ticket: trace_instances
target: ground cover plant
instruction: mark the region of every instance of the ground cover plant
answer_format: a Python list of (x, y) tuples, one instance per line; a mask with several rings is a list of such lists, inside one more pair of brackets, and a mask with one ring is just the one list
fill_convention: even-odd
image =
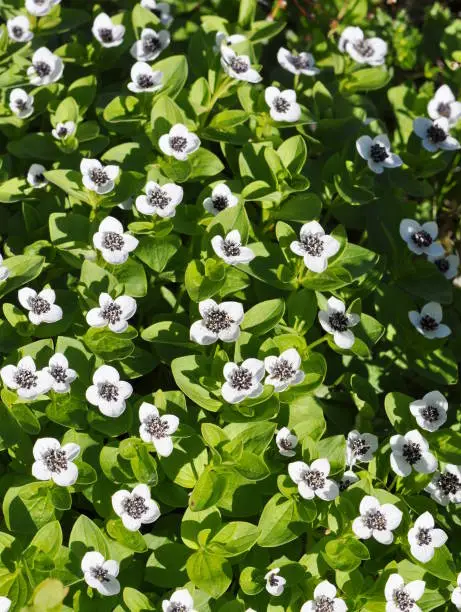
[(461, 444), (458, 369), (461, 353), (459, 268), (460, 210), (461, 25), (455, 4), (337, 0), (275, 0), (141, 1), (15, 0), (0, 2), (1, 259), (0, 389), (0, 610), (214, 611), (397, 612), (461, 609)]

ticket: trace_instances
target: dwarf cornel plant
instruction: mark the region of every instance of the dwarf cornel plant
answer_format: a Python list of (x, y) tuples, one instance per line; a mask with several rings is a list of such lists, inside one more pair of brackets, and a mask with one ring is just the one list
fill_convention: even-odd
[(461, 169), (461, 24), (455, 3), (366, 0), (141, 0), (5, 0), (0, 3), (0, 237), (0, 398), (0, 610), (218, 612), (410, 612), (461, 609), (461, 429), (460, 410), (461, 310), (459, 266)]

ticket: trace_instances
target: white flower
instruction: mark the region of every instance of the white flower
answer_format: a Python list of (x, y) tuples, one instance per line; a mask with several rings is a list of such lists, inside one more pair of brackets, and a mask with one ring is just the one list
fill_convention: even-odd
[(59, 80), (63, 74), (64, 66), (62, 59), (45, 47), (41, 47), (35, 51), (32, 57), (32, 65), (27, 70), (27, 74), (29, 77), (32, 84), (37, 86), (46, 85), (53, 83)]
[(216, 215), (223, 210), (236, 206), (238, 203), (238, 197), (232, 194), (232, 193), (228, 186), (223, 183), (217, 185), (213, 188), (211, 197), (207, 197), (203, 202), (204, 209), (214, 215)]
[(121, 519), (125, 528), (131, 531), (135, 531), (139, 530), (142, 524), (149, 524), (154, 522), (160, 517), (160, 511), (156, 502), (151, 499), (151, 495), (148, 486), (144, 484), (139, 484), (133, 488), (131, 492), (123, 489), (118, 491), (112, 495), (112, 506), (115, 512)]
[(25, 0), (25, 7), (29, 14), (34, 16), (41, 17), (48, 14), (53, 7), (61, 2), (61, 0)]
[(239, 230), (233, 230), (227, 234), (225, 238), (221, 236), (214, 236), (211, 240), (212, 247), (215, 253), (226, 263), (231, 265), (244, 264), (248, 263), (254, 259), (255, 255), (251, 249), (251, 248), (241, 245), (241, 236)]
[(339, 50), (342, 52), (346, 51), (352, 59), (361, 64), (367, 64), (373, 66), (378, 66), (384, 64), (387, 51), (387, 43), (382, 39), (377, 37), (366, 39), (363, 31), (358, 27), (348, 26), (342, 33), (338, 45)]
[(461, 610), (461, 571), (458, 575), (457, 580), (457, 585), (458, 585), (453, 591), (451, 597), (451, 601), (455, 606), (458, 610)]
[(340, 244), (336, 239), (329, 235), (327, 235), (321, 225), (316, 221), (311, 221), (302, 226), (300, 232), (300, 240), (291, 242), (290, 246), (290, 250), (294, 253), (304, 258), (304, 262), (307, 268), (313, 272), (320, 273), (326, 270), (328, 263), (328, 258), (334, 256), (340, 248)]
[(431, 482), (425, 489), (436, 502), (444, 506), (448, 505), (449, 503), (460, 504), (461, 502), (461, 466), (457, 466), (452, 464), (447, 464), (445, 467), (443, 472), (437, 472), (435, 473)]
[(30, 166), (26, 177), (27, 181), (31, 187), (36, 188), (42, 188), (46, 186), (48, 182), (43, 173), (46, 171), (46, 168), (40, 164), (35, 163)]
[(52, 381), (50, 376), (45, 370), (37, 371), (34, 360), (30, 356), (26, 356), (19, 360), (17, 366), (11, 365), (4, 366), (0, 371), (0, 375), (4, 384), (9, 388), (15, 390), (20, 398), (33, 399), (49, 391), (52, 386)]
[(323, 500), (330, 501), (339, 496), (339, 489), (337, 483), (327, 478), (330, 471), (330, 465), (328, 459), (324, 458), (320, 458), (313, 461), (310, 466), (302, 461), (293, 462), (288, 465), (288, 473), (293, 482), (298, 485), (298, 493), (305, 499), (312, 499), (316, 496)]
[(100, 13), (94, 20), (92, 30), (93, 35), (99, 42), (102, 46), (108, 48), (120, 46), (123, 42), (125, 31), (125, 27), (122, 25), (115, 25), (106, 13)]
[(444, 116), (433, 121), (426, 118), (419, 117), (413, 120), (413, 129), (415, 133), (422, 141), (422, 145), (428, 152), (435, 152), (440, 149), (449, 151), (459, 149), (461, 145), (455, 138), (449, 135), (449, 121)]
[(129, 296), (120, 296), (113, 300), (109, 294), (105, 293), (101, 293), (99, 297), (99, 306), (89, 310), (86, 316), (87, 323), (92, 327), (102, 328), (108, 326), (110, 330), (116, 333), (124, 332), (128, 326), (128, 320), (135, 314), (137, 307), (135, 299)]
[(226, 74), (235, 79), (252, 83), (259, 83), (262, 79), (261, 75), (256, 70), (252, 68), (249, 57), (245, 55), (237, 55), (234, 50), (227, 46), (222, 45), (221, 48), (221, 64)]
[(196, 134), (189, 132), (187, 128), (182, 124), (176, 124), (170, 129), (169, 133), (161, 136), (158, 142), (160, 148), (163, 153), (169, 156), (173, 156), (178, 160), (183, 161), (187, 159), (189, 155), (196, 151), (200, 146), (201, 142), (199, 138)]
[(77, 481), (78, 475), (78, 467), (72, 462), (80, 453), (80, 445), (73, 443), (69, 443), (62, 446), (56, 438), (41, 438), (36, 441), (33, 448), (33, 456), (35, 460), (32, 466), (32, 475), (37, 479), (43, 481), (53, 480), (54, 483), (60, 486), (71, 486)]
[(75, 133), (76, 129), (76, 124), (72, 121), (67, 121), (62, 123), (61, 122), (57, 123), (56, 127), (52, 130), (52, 134), (55, 139), (60, 140), (64, 140)]
[(3, 257), (0, 253), (0, 282), (2, 282), (6, 280), (9, 276), (9, 269), (5, 266), (2, 265), (3, 261)]
[(29, 21), (27, 17), (23, 15), (19, 15), (13, 18), (8, 19), (6, 24), (9, 37), (15, 42), (28, 42), (33, 38), (33, 34), (30, 30), (30, 25)]
[(118, 371), (112, 366), (102, 365), (94, 372), (92, 385), (86, 389), (86, 398), (89, 403), (98, 407), (101, 413), (106, 416), (115, 418), (121, 415), (126, 409), (126, 399), (130, 397), (133, 391), (131, 384), (125, 381), (121, 381)]
[(128, 89), (134, 93), (147, 92), (153, 92), (157, 91), (163, 87), (163, 73), (159, 71), (154, 71), (147, 62), (137, 61), (132, 67), (130, 72), (131, 80), (128, 84)]
[(349, 466), (354, 466), (356, 462), (368, 462), (372, 460), (374, 452), (378, 449), (378, 439), (375, 435), (368, 433), (361, 434), (357, 430), (353, 430), (348, 434), (346, 452), (346, 461)]
[(62, 308), (54, 303), (56, 298), (54, 290), (50, 289), (44, 289), (39, 293), (28, 287), (23, 287), (18, 292), (18, 299), (20, 303), (25, 309), (29, 311), (28, 315), (29, 319), (34, 325), (38, 325), (42, 323), (53, 323), (62, 319), (63, 313)]
[(139, 212), (149, 215), (157, 215), (162, 218), (170, 218), (175, 216), (176, 212), (176, 207), (182, 202), (183, 196), (183, 188), (175, 183), (168, 183), (161, 186), (157, 183), (153, 181), (149, 181), (144, 188), (146, 195), (141, 195), (136, 198), (136, 207)]
[(421, 428), (431, 432), (438, 430), (447, 420), (448, 403), (445, 397), (438, 391), (432, 391), (424, 395), (422, 399), (416, 400), (410, 404), (410, 410), (412, 415), (415, 416), (417, 423)]
[(296, 93), (294, 90), (288, 89), (282, 92), (276, 87), (272, 86), (266, 88), (265, 93), (265, 100), (270, 109), (270, 116), (275, 121), (279, 121), (294, 122), (298, 121), (301, 115), (301, 109), (299, 105), (296, 101)]
[(281, 455), (287, 457), (292, 457), (296, 455), (295, 449), (298, 443), (298, 437), (292, 433), (287, 427), (283, 427), (276, 433), (276, 444), (278, 448)]
[(285, 48), (281, 47), (277, 54), (277, 59), (280, 65), (286, 70), (296, 75), (303, 74), (307, 76), (313, 76), (319, 73), (320, 71), (315, 65), (315, 61), (313, 56), (311, 53), (303, 52), (294, 54)]
[(324, 580), (315, 587), (314, 594), (314, 599), (306, 602), (301, 607), (300, 612), (346, 612), (347, 607), (344, 601), (336, 597), (337, 590), (336, 587), (327, 580)]
[(141, 33), (141, 38), (133, 44), (130, 50), (132, 57), (140, 61), (153, 61), (159, 56), (161, 52), (169, 46), (170, 42), (170, 33), (166, 30), (162, 30), (158, 32), (150, 28), (144, 28)]
[(389, 503), (381, 505), (377, 498), (367, 495), (361, 500), (359, 508), (360, 512), (360, 516), (355, 519), (352, 524), (353, 533), (360, 539), (368, 539), (372, 537), (382, 544), (392, 544), (394, 536), (392, 532), (400, 525), (402, 518), (402, 512), (395, 506)]
[(301, 362), (301, 358), (297, 350), (293, 349), (288, 349), (281, 353), (279, 357), (275, 356), (269, 356), (264, 359), (264, 365), (268, 375), (265, 380), (265, 384), (272, 385), (275, 392), (284, 392), (289, 386), (301, 384), (305, 377), (305, 373), (300, 368)]
[(414, 525), (408, 532), (408, 539), (411, 549), (411, 553), (419, 562), (426, 563), (432, 559), (434, 555), (435, 549), (444, 545), (448, 538), (447, 534), (442, 530), (435, 527), (434, 517), (427, 511), (417, 518)]
[(450, 125), (455, 125), (461, 116), (461, 103), (457, 102), (453, 93), (448, 85), (442, 85), (437, 90), (433, 98), (428, 102), (427, 110), (429, 117), (434, 120), (443, 117), (447, 119)]
[(411, 322), (415, 327), (419, 333), (429, 339), (444, 338), (451, 334), (451, 329), (446, 325), (441, 323), (443, 315), (442, 308), (437, 302), (429, 302), (422, 308), (421, 313), (414, 311), (409, 311), (408, 315)]
[(0, 612), (8, 612), (10, 609), (12, 603), (10, 599), (9, 598), (4, 596), (0, 596)]
[(100, 250), (105, 261), (115, 264), (121, 264), (127, 261), (130, 252), (136, 249), (139, 241), (133, 236), (125, 232), (122, 225), (115, 217), (107, 216), (100, 224), (97, 232), (93, 236), (93, 244), (96, 249)]
[(390, 458), (390, 464), (395, 473), (404, 477), (410, 475), (412, 468), (417, 472), (426, 474), (435, 472), (437, 465), (437, 460), (433, 454), (429, 452), (429, 444), (417, 430), (413, 430), (403, 435), (395, 435), (390, 437), (390, 444), (392, 452)]
[(247, 398), (255, 398), (261, 395), (263, 391), (263, 385), (260, 383), (265, 373), (263, 361), (254, 358), (250, 358), (243, 361), (240, 366), (233, 362), (226, 363), (223, 369), (223, 374), (226, 381), (222, 386), (221, 393), (226, 402), (233, 404), (239, 403)]
[(450, 254), (452, 255), (438, 257), (428, 256), (428, 260), (436, 265), (439, 270), (447, 279), (451, 280), (457, 275), (460, 261), (459, 255), (456, 253)]
[(114, 186), (114, 180), (118, 177), (120, 170), (119, 166), (115, 165), (110, 165), (104, 166), (96, 159), (82, 159), (80, 165), (80, 170), (82, 174), (82, 181), (84, 186), (88, 189), (94, 191), (100, 195), (106, 194), (113, 190)]
[(420, 607), (414, 603), (421, 598), (425, 589), (425, 582), (421, 580), (415, 580), (405, 585), (404, 580), (400, 575), (395, 573), (390, 575), (385, 586), (386, 612), (420, 612)]
[(223, 302), (218, 305), (213, 299), (207, 299), (200, 302), (198, 307), (202, 319), (193, 323), (190, 329), (190, 336), (191, 340), (199, 344), (204, 345), (212, 344), (219, 339), (225, 342), (235, 342), (240, 334), (240, 328), (239, 326), (243, 319), (244, 313), (242, 304), (233, 301)]
[(378, 174), (382, 174), (385, 168), (396, 168), (401, 166), (403, 162), (399, 156), (391, 152), (391, 147), (389, 139), (387, 135), (383, 134), (372, 138), (367, 135), (362, 136), (356, 140), (356, 147), (359, 154), (362, 158), (368, 162), (368, 167), (374, 172)]
[(355, 341), (355, 337), (353, 332), (349, 328), (357, 325), (360, 320), (360, 315), (353, 313), (346, 313), (345, 304), (337, 298), (331, 297), (327, 303), (327, 311), (319, 311), (318, 316), (320, 324), (325, 331), (333, 335), (333, 338), (336, 345), (343, 349), (350, 349), (353, 345)]
[(175, 591), (169, 600), (162, 600), (162, 612), (177, 612), (178, 610), (181, 612), (197, 612), (194, 608), (194, 603), (192, 597), (187, 589), (180, 589)]
[(9, 102), (9, 106), (11, 110), (18, 118), (23, 119), (30, 117), (34, 111), (34, 98), (32, 95), (28, 95), (27, 92), (22, 89), (18, 88), (14, 88), (10, 94)]
[(101, 595), (108, 596), (117, 595), (120, 591), (120, 583), (116, 578), (119, 572), (119, 564), (114, 560), (105, 560), (102, 554), (96, 551), (92, 551), (86, 553), (82, 559), (81, 564), (81, 569), (84, 575), (85, 582), (92, 588), (97, 590)]
[(246, 41), (246, 37), (244, 35), (238, 34), (229, 35), (221, 31), (217, 31), (215, 38), (215, 44), (213, 47), (213, 51), (216, 53), (220, 51), (223, 45), (230, 46)]
[(173, 20), (173, 18), (170, 13), (171, 9), (170, 5), (165, 2), (159, 2), (156, 0), (141, 0), (141, 7), (149, 9), (153, 13), (158, 17), (163, 25), (167, 27), (170, 25)]
[(421, 225), (416, 221), (412, 219), (402, 219), (399, 229), (402, 239), (406, 242), (409, 249), (414, 253), (419, 255), (424, 253), (428, 256), (438, 257), (444, 254), (443, 246), (440, 243), (435, 241), (438, 234), (438, 227), (436, 222), (426, 222)]
[(50, 375), (52, 380), (52, 389), (57, 393), (66, 393), (70, 391), (70, 385), (77, 377), (77, 372), (69, 367), (67, 358), (61, 353), (56, 353), (50, 358), (48, 366), (43, 369)]
[(351, 470), (346, 470), (348, 471), (345, 471), (340, 481), (339, 482), (339, 489), (341, 492), (345, 490), (350, 486), (361, 479)]
[(163, 457), (169, 457), (173, 451), (173, 443), (171, 436), (177, 429), (179, 425), (179, 420), (177, 416), (168, 414), (160, 415), (158, 410), (155, 405), (143, 401), (139, 409), (139, 418), (140, 422), (139, 433), (142, 440), (147, 443), (153, 444), (158, 454)]
[(283, 593), (286, 582), (286, 580), (283, 576), (279, 575), (280, 568), (275, 568), (267, 572), (264, 578), (266, 581), (266, 590), (270, 595), (275, 596), (279, 596)]

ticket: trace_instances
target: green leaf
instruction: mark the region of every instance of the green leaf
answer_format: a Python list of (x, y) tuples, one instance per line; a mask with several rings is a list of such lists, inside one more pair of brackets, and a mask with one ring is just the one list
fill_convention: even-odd
[(162, 94), (167, 95), (173, 98), (176, 98), (183, 88), (187, 80), (188, 74), (188, 65), (187, 58), (183, 55), (174, 55), (156, 62), (152, 66), (153, 70), (163, 72), (163, 86), (161, 90)]
[(285, 309), (285, 302), (281, 299), (273, 299), (258, 304), (254, 306), (245, 313), (241, 326), (241, 330), (251, 330), (252, 333), (256, 335), (262, 335), (274, 328), (283, 316)]
[(79, 559), (90, 550), (94, 550), (101, 553), (107, 560), (109, 557), (109, 552), (106, 538), (94, 522), (85, 515), (81, 514), (74, 523), (69, 538), (69, 546), (73, 554)]
[(350, 74), (347, 79), (342, 81), (341, 85), (344, 91), (348, 93), (354, 93), (364, 91), (371, 91), (380, 89), (386, 86), (390, 81), (392, 77), (392, 73), (383, 67), (374, 67), (372, 68), (364, 68)]
[(3, 259), (2, 263), (9, 271), (9, 275), (5, 282), (0, 285), (0, 298), (28, 283), (40, 274), (45, 264), (45, 257), (30, 255), (19, 255)]
[(251, 523), (235, 521), (227, 524), (214, 536), (207, 548), (210, 552), (227, 557), (236, 556), (251, 549), (254, 545), (258, 537), (258, 528)]
[(307, 147), (304, 138), (300, 135), (295, 135), (284, 141), (277, 150), (277, 152), (286, 169), (292, 174), (296, 174), (300, 173), (307, 159)]
[(228, 588), (232, 579), (232, 570), (230, 564), (223, 557), (209, 553), (206, 551), (200, 551), (192, 554), (189, 558), (186, 565), (188, 575), (190, 580), (199, 588), (215, 598), (219, 598)]
[(82, 190), (81, 175), (79, 172), (72, 170), (60, 170), (50, 170), (45, 172), (44, 175), (47, 180), (78, 200), (88, 203), (88, 194)]

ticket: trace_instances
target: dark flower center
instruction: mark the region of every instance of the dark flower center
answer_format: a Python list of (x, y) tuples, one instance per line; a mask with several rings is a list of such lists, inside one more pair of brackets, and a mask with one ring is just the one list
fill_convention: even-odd
[(421, 528), (418, 532), (416, 537), (417, 543), (421, 546), (430, 544), (432, 540), (432, 537), (430, 532), (431, 530), (427, 528)]
[(106, 28), (102, 28), (98, 30), (98, 31), (100, 39), (104, 42), (107, 43), (113, 42), (113, 33), (112, 29)]
[(144, 53), (153, 53), (161, 49), (162, 45), (158, 37), (151, 35), (142, 38), (142, 45)]
[(351, 449), (354, 454), (360, 456), (365, 455), (370, 449), (370, 447), (363, 438), (357, 438), (352, 440), (349, 444), (349, 445)]
[(336, 311), (329, 315), (329, 321), (330, 325), (334, 331), (343, 332), (348, 329), (348, 318), (345, 313)]
[(54, 473), (59, 473), (62, 471), (67, 469), (68, 463), (66, 454), (63, 450), (59, 449), (49, 449), (43, 456), (43, 461), (49, 470)]
[(154, 80), (152, 76), (153, 75), (148, 74), (144, 73), (146, 74), (142, 74), (137, 77), (137, 84), (140, 88), (147, 89), (153, 86), (154, 84)]
[(38, 315), (43, 314), (50, 311), (51, 306), (50, 306), (49, 302), (39, 296), (36, 296), (29, 299), (29, 304), (32, 312)]
[(225, 311), (218, 308), (210, 308), (206, 313), (204, 317), (204, 323), (205, 327), (216, 334), (223, 330), (228, 329), (233, 322), (229, 315)]
[(220, 195), (212, 198), (213, 203), (213, 207), (219, 212), (223, 210), (228, 207), (228, 201), (227, 197)]
[(153, 188), (155, 189), (150, 190), (147, 196), (148, 201), (151, 206), (156, 208), (163, 209), (171, 202), (171, 199), (164, 190), (158, 187)]
[(144, 498), (138, 495), (132, 495), (131, 497), (127, 498), (123, 501), (123, 507), (125, 512), (131, 517), (135, 519), (141, 518), (144, 513), (148, 510), (148, 507), (146, 506)]
[(156, 439), (160, 439), (168, 436), (168, 423), (160, 418), (161, 417), (153, 416), (147, 419), (144, 423), (149, 434)]
[(38, 378), (36, 374), (30, 370), (24, 369), (18, 369), (14, 377), (16, 383), (22, 388), (29, 389), (37, 386), (37, 382)]
[(107, 174), (103, 169), (99, 168), (92, 168), (89, 172), (89, 177), (93, 183), (94, 183), (99, 186), (101, 186), (108, 182), (109, 178)]
[(296, 68), (296, 69), (301, 70), (306, 68), (310, 66), (309, 58), (306, 54), (292, 55), (291, 54), (287, 56), (287, 58), (288, 62)]
[(386, 529), (387, 523), (386, 519), (384, 515), (381, 511), (377, 510), (369, 510), (362, 519), (365, 526), (372, 530), (382, 531)]
[(407, 442), (409, 443), (404, 444), (402, 448), (402, 454), (405, 459), (410, 465), (414, 465), (416, 463), (421, 459), (422, 453), (420, 445), (416, 443), (412, 442)]
[(61, 366), (57, 365), (55, 365), (50, 368), (50, 373), (53, 378), (59, 383), (65, 383), (67, 379), (66, 369)]
[(271, 372), (272, 377), (276, 378), (283, 382), (288, 380), (292, 378), (296, 374), (296, 370), (289, 361), (283, 358), (279, 358), (275, 364), (272, 368), (270, 374)]
[(420, 324), (421, 328), (425, 331), (432, 331), (436, 330), (439, 324), (438, 323), (434, 318), (428, 315), (424, 315), (420, 320)]
[(440, 271), (440, 272), (445, 273), (449, 270), (450, 266), (449, 261), (445, 258), (441, 258), (436, 260), (434, 262)]
[(100, 397), (107, 401), (117, 401), (119, 396), (119, 391), (118, 387), (114, 384), (107, 382), (105, 382), (99, 385), (99, 393)]
[(102, 243), (103, 248), (107, 249), (111, 251), (119, 251), (123, 249), (124, 244), (124, 240), (123, 236), (115, 232), (105, 232), (103, 236)]
[(406, 612), (412, 608), (415, 602), (410, 596), (404, 588), (401, 588), (394, 591), (393, 597), (395, 604), (401, 611)]
[(350, 485), (352, 483), (350, 479), (348, 478), (343, 478), (339, 483), (339, 490), (342, 491), (346, 490)]
[(246, 390), (250, 389), (252, 382), (252, 375), (250, 371), (243, 367), (239, 367), (232, 373), (230, 381), (231, 386), (239, 391)]
[(318, 257), (322, 256), (324, 249), (324, 245), (321, 239), (321, 234), (313, 234), (309, 233), (301, 236), (301, 243), (303, 248), (307, 254), (311, 256)]
[(353, 44), (354, 49), (363, 57), (370, 57), (374, 55), (374, 50), (372, 46), (367, 39), (363, 39), (359, 41), (358, 41)]
[(33, 65), (34, 67), (35, 72), (39, 78), (43, 78), (49, 75), (52, 71), (51, 66), (47, 63), (42, 61), (38, 61)]
[(101, 311), (101, 316), (111, 324), (115, 324), (121, 320), (121, 316), (122, 310), (120, 306), (114, 302), (113, 302), (106, 305)]
[(412, 240), (418, 247), (423, 248), (429, 247), (432, 244), (433, 240), (429, 233), (424, 230), (419, 230), (411, 235)]
[(292, 450), (293, 446), (293, 445), (289, 438), (288, 437), (286, 438), (281, 438), (279, 441), (279, 445), (282, 449), (287, 450)]
[(388, 156), (385, 147), (381, 145), (376, 143), (371, 146), (370, 151), (370, 156), (373, 162), (378, 163), (380, 163), (386, 160)]
[(27, 109), (27, 100), (22, 98), (18, 99), (14, 102), (14, 103), (16, 107), (19, 111), (23, 111)]
[(187, 140), (188, 139), (183, 136), (173, 136), (169, 138), (169, 143), (172, 149), (177, 152), (184, 152), (187, 146)]
[(310, 470), (305, 472), (302, 476), (303, 481), (305, 482), (310, 489), (315, 490), (323, 488), (325, 485), (325, 478), (324, 473), (317, 470)]
[(287, 101), (284, 97), (280, 96), (278, 96), (273, 99), (272, 105), (277, 112), (282, 113), (286, 113), (289, 109), (291, 105), (289, 101)]
[(271, 573), (268, 579), (268, 581), (269, 585), (274, 587), (278, 585), (280, 581), (280, 578), (275, 573)]
[(454, 474), (447, 471), (443, 474), (441, 474), (438, 480), (438, 486), (442, 491), (446, 495), (455, 495), (461, 488), (461, 482), (459, 478)]
[(437, 421), (439, 418), (439, 409), (435, 406), (430, 405), (422, 408), (420, 412), (421, 416), (427, 421), (432, 423)]
[(443, 103), (443, 102), (438, 105), (437, 110), (438, 114), (448, 119), (451, 115), (451, 107), (449, 103)]
[(447, 137), (447, 136), (446, 132), (439, 126), (433, 125), (427, 129), (427, 137), (435, 144), (445, 141)]
[(60, 138), (65, 138), (63, 137), (67, 136), (68, 132), (67, 128), (63, 126), (60, 126), (58, 130), (57, 129), (57, 133)]
[(232, 58), (229, 63), (230, 66), (233, 71), (238, 74), (242, 74), (248, 71), (249, 66), (245, 59), (242, 58), (238, 56)]
[(109, 575), (108, 570), (104, 569), (101, 565), (96, 567), (92, 567), (90, 571), (94, 578), (95, 578), (102, 583), (103, 582), (109, 582), (110, 580), (108, 576)]
[(38, 174), (33, 175), (33, 180), (35, 185), (38, 185), (44, 182), (46, 182), (46, 180), (42, 172), (36, 173)]
[(226, 256), (230, 257), (231, 256), (238, 256), (240, 253), (240, 244), (227, 239), (225, 240), (224, 240), (222, 248)]
[(334, 601), (330, 598), (326, 596), (322, 595), (315, 599), (315, 612), (334, 612)]
[(167, 609), (167, 612), (188, 612), (188, 608), (184, 605), (179, 603), (172, 602), (174, 603), (170, 603)]
[(34, 4), (39, 6), (43, 6), (47, 1), (48, 0), (34, 0)]
[(19, 26), (13, 26), (12, 31), (13, 35), (17, 38), (21, 38), (23, 35), (24, 29)]

